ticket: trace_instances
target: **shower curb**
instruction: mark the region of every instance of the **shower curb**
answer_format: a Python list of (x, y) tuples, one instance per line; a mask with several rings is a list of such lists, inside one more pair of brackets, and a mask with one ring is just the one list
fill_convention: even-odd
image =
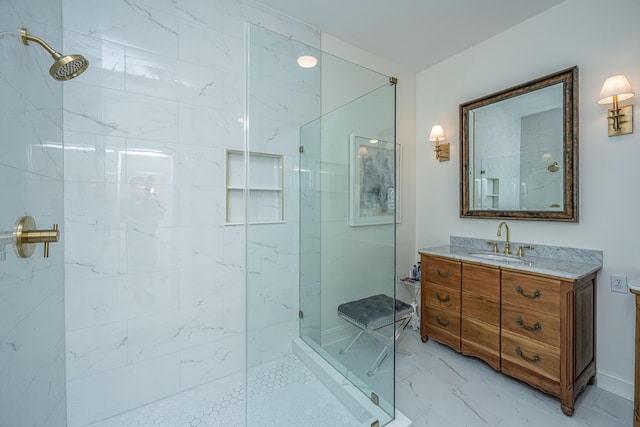
[[(382, 419), (388, 419), (389, 415), (380, 408), (372, 405), (372, 403), (363, 393), (347, 380), (326, 361), (319, 355), (301, 338), (297, 338), (292, 342), (293, 352), (301, 361), (340, 401), (362, 425), (371, 425), (374, 421)], [(389, 422), (386, 426), (391, 427), (408, 427), (412, 425), (412, 421), (395, 408), (395, 419)]]

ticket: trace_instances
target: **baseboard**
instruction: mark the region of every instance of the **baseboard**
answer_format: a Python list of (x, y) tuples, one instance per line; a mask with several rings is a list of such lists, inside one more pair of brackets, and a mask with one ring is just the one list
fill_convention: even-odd
[(629, 400), (633, 400), (634, 392), (634, 385), (631, 383), (601, 370), (597, 372), (596, 379), (596, 383), (598, 387)]

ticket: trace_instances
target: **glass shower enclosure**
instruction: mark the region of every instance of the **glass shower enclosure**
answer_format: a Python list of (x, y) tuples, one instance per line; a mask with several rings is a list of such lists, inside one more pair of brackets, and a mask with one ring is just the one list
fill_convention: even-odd
[[(282, 371), (308, 385), (291, 356), (293, 341), (295, 354), (311, 352), (322, 361), (321, 366), (305, 366), (315, 373), (323, 370), (337, 373), (358, 389), (359, 397), (371, 410), (350, 410), (348, 425), (385, 425), (394, 418), (394, 324), (363, 335), (347, 350), (348, 344), (360, 330), (337, 314), (341, 304), (381, 294), (395, 299), (396, 164), (399, 151), (395, 143), (395, 80), (260, 27), (249, 25), (247, 116), (246, 174), (244, 208), (246, 222), (247, 426), (271, 421), (284, 426), (295, 416), (298, 420), (321, 417), (325, 425), (343, 425), (342, 421), (330, 419), (335, 410), (327, 411), (326, 402), (313, 387), (299, 387), (274, 401), (265, 396), (265, 376), (275, 377), (266, 393), (277, 394), (290, 385), (280, 379)], [(267, 402), (277, 402), (287, 420), (266, 414)], [(305, 69), (296, 62), (300, 56), (310, 56), (318, 60), (315, 66)]]
[(0, 72), (0, 126), (2, 133), (0, 141), (0, 198), (2, 205), (0, 216), (0, 426), (37, 425), (66, 426), (65, 361), (64, 263), (64, 240), (50, 244), (48, 256), (44, 255), (43, 244), (37, 244), (31, 257), (24, 257), (19, 254), (14, 236), (20, 218), (32, 217), (38, 229), (51, 229), (54, 224), (63, 224), (64, 217), (63, 188), (63, 130), (62, 87), (45, 73), (51, 63), (49, 55), (40, 55), (40, 51), (23, 46), (14, 22), (40, 22), (39, 34), (59, 46), (61, 37), (61, 1), (53, 1), (36, 8), (32, 1), (22, 1), (9, 6), (3, 4), (0, 16), (0, 55), (4, 60)]
[[(340, 353), (358, 329), (337, 316), (338, 305), (378, 294), (394, 297), (396, 160), (395, 127), (395, 89), (389, 78), (258, 26), (248, 25), (248, 81), (245, 148), (240, 150), (241, 141), (216, 141), (216, 154), (225, 159), (229, 181), (203, 194), (186, 184), (187, 198), (166, 197), (174, 210), (198, 211), (197, 194), (210, 202), (200, 215), (223, 214), (222, 203), (211, 199), (226, 192), (227, 223), (174, 227), (189, 232), (183, 241), (165, 216), (165, 243), (196, 243), (178, 263), (166, 266), (170, 245), (163, 245), (162, 258), (129, 263), (121, 218), (119, 189), (139, 189), (138, 183), (120, 178), (107, 185), (115, 194), (97, 192), (93, 201), (91, 181), (65, 176), (65, 167), (79, 162), (74, 154), (111, 147), (105, 142), (93, 148), (90, 141), (103, 141), (101, 131), (75, 132), (76, 138), (90, 137), (86, 150), (64, 135), (74, 136), (72, 120), (63, 117), (63, 87), (45, 74), (51, 59), (22, 45), (15, 33), (0, 35), (0, 55), (10, 59), (0, 70), (3, 141), (0, 145), (0, 195), (4, 202), (0, 220), (0, 426), (35, 425), (45, 426), (138, 425), (139, 415), (152, 414), (156, 423), (169, 426), (178, 415), (197, 425), (214, 425), (203, 419), (203, 411), (220, 426), (288, 426), (311, 425), (344, 426), (387, 424), (394, 416), (393, 347), (372, 376), (366, 373), (393, 335), (393, 327), (382, 328), (375, 337), (365, 335), (346, 352)], [(38, 22), (39, 33), (59, 47), (62, 43), (62, 1), (13, 1), (0, 17), (0, 28), (16, 28), (15, 22)], [(31, 258), (18, 258), (11, 243), (18, 218), (31, 215), (41, 230), (61, 223), (61, 241), (51, 245), (47, 259), (40, 244)], [(65, 275), (65, 260), (75, 266), (84, 241), (93, 246), (92, 235), (124, 255), (97, 277)], [(315, 374), (321, 370), (339, 373), (373, 409), (353, 409)], [(114, 212), (102, 227), (65, 220), (65, 213), (112, 205)], [(101, 112), (100, 101), (84, 94), (110, 92), (100, 77), (64, 92), (71, 105), (85, 98)], [(132, 139), (125, 146), (115, 145), (113, 152), (145, 151), (164, 165), (165, 141)], [(223, 170), (222, 161), (199, 163), (205, 143), (178, 152), (198, 161), (198, 173)], [(180, 366), (201, 362), (203, 376), (176, 379)], [(69, 359), (76, 345), (93, 350), (92, 363)], [(302, 68), (296, 63), (299, 56), (313, 56), (319, 61), (314, 68)], [(311, 352), (328, 365), (309, 366), (299, 352)], [(179, 308), (175, 290), (183, 273), (185, 298)], [(143, 277), (151, 294), (148, 299), (134, 295)], [(200, 237), (216, 235), (214, 252), (201, 249), (211, 246)], [(149, 166), (127, 160), (128, 173)], [(171, 176), (162, 188), (173, 191), (180, 188)], [(88, 259), (107, 258), (100, 246)], [(117, 342), (117, 357), (109, 359), (111, 342)], [(215, 259), (219, 246), (231, 259)], [(244, 266), (234, 255), (245, 248)], [(142, 346), (152, 352), (141, 361)], [(191, 127), (202, 128), (209, 115)], [(229, 267), (226, 277), (215, 266)], [(158, 388), (156, 378), (172, 387)], [(105, 239), (114, 229), (119, 239)], [(132, 336), (141, 340), (135, 352)], [(181, 164), (185, 173), (193, 163)], [(151, 238), (150, 247), (163, 242)], [(112, 329), (109, 321), (123, 327)], [(75, 193), (89, 196), (73, 199)]]

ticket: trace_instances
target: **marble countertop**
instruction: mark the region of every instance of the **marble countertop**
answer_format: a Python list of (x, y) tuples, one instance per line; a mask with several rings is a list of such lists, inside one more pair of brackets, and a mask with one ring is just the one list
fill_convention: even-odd
[(603, 263), (590, 258), (585, 262), (579, 260), (554, 258), (536, 256), (535, 252), (531, 255), (526, 255), (513, 261), (490, 260), (471, 255), (473, 253), (483, 253), (492, 254), (486, 248), (480, 249), (478, 247), (468, 246), (447, 245), (429, 248), (419, 249), (418, 252), (422, 254), (441, 256), (456, 259), (470, 261), (512, 269), (549, 275), (570, 279), (580, 279), (601, 269)]

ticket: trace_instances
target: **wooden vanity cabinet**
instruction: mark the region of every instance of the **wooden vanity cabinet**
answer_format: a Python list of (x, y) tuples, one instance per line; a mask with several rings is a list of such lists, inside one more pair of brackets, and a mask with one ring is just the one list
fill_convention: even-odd
[(560, 398), (562, 411), (567, 415), (572, 415), (575, 399), (595, 378), (595, 272), (579, 280), (567, 279), (506, 268), (421, 254), (422, 276), (422, 302), (421, 335), (423, 343), (430, 337), (466, 355), (472, 355), (485, 361), (495, 369)]
[(503, 373), (521, 379), (552, 394), (559, 395), (560, 373), (560, 292), (561, 284), (559, 280), (535, 277), (511, 272), (504, 272), (502, 280), (502, 345)]
[(500, 370), (500, 271), (499, 267), (463, 262), (461, 280), (461, 352), (466, 355), (476, 356), (486, 362), (496, 370)]
[(572, 415), (574, 403), (579, 393), (594, 381), (595, 373), (595, 272), (579, 281), (504, 269), (502, 273), (502, 316), (501, 349), (502, 372), (560, 398), (562, 411), (567, 415)]
[(427, 342), (429, 337), (449, 346), (459, 352), (461, 348), (460, 341), (460, 306), (461, 262), (433, 256), (422, 256), (421, 258), (421, 320), (420, 330), (422, 342)]

